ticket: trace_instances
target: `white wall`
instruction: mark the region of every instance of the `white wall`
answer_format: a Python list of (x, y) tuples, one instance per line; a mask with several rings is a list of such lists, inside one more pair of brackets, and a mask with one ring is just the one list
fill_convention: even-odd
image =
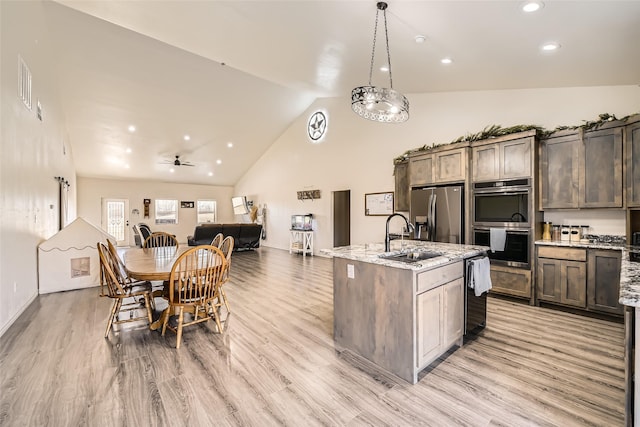
[[(142, 222), (147, 223), (153, 231), (164, 231), (176, 235), (180, 243), (187, 244), (187, 236), (193, 234), (196, 223), (196, 208), (179, 208), (178, 217), (178, 224), (155, 224), (154, 203), (155, 199), (174, 199), (179, 201), (216, 200), (218, 212), (218, 222), (222, 223), (241, 222), (249, 222), (245, 216), (234, 215), (232, 210), (231, 199), (235, 194), (231, 186), (218, 186), (156, 182), (128, 180), (116, 180), (78, 177), (78, 215), (97, 226), (101, 228), (102, 208), (102, 198), (117, 198), (129, 200), (130, 225)], [(150, 218), (144, 218), (143, 199), (151, 199), (150, 212)], [(129, 238), (130, 245), (134, 245), (134, 237), (129, 226), (130, 233)], [(131, 213), (136, 208), (139, 212), (138, 216)]]
[[(595, 120), (600, 113), (610, 113), (620, 117), (640, 112), (640, 87), (635, 86), (463, 92), (408, 95), (411, 105), (411, 118), (405, 124), (382, 124), (370, 122), (360, 118), (351, 111), (349, 98), (318, 99), (273, 145), (236, 186), (236, 192), (249, 195), (256, 203), (267, 204), (267, 239), (263, 245), (287, 249), (291, 214), (313, 213), (317, 221), (315, 249), (333, 247), (331, 215), (331, 192), (339, 190), (351, 189), (351, 243), (382, 242), (384, 238), (385, 218), (364, 216), (364, 193), (393, 191), (394, 187), (392, 160), (406, 151), (424, 145), (447, 143), (467, 133), (475, 133), (490, 125), (512, 126), (522, 124), (535, 124), (551, 129), (561, 125), (579, 125), (584, 120)], [(329, 115), (329, 130), (323, 142), (315, 145), (309, 143), (306, 137), (306, 122), (310, 114), (317, 109), (324, 109)], [(624, 234), (624, 213), (600, 221), (596, 219), (586, 223), (595, 227), (593, 233)], [(296, 190), (320, 189), (323, 194), (321, 200), (301, 202), (296, 199)], [(399, 232), (402, 221), (394, 220), (391, 229)]]
[[(55, 82), (55, 62), (51, 54), (41, 2), (13, 2), (1, 1), (0, 5), (1, 33), (1, 92), (0, 195), (2, 208), (0, 212), (0, 335), (5, 332), (17, 317), (38, 294), (37, 273), (37, 245), (58, 231), (58, 183), (54, 180), (54, 176), (63, 176), (70, 182), (69, 205), (69, 220), (75, 219), (76, 181), (71, 152), (63, 125), (64, 119), (59, 103)], [(29, 111), (18, 97), (18, 55), (22, 56), (30, 69), (33, 77), (33, 110)], [(39, 121), (36, 116), (35, 105), (39, 99), (43, 107), (43, 122)]]

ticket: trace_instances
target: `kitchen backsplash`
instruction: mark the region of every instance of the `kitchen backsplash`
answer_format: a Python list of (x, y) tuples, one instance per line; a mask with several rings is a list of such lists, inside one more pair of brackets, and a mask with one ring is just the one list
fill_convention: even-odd
[(588, 235), (595, 235), (615, 237), (626, 237), (626, 211), (622, 210), (588, 209), (582, 210), (562, 210), (552, 211), (548, 210), (543, 213), (544, 221), (549, 221), (556, 225), (589, 225)]

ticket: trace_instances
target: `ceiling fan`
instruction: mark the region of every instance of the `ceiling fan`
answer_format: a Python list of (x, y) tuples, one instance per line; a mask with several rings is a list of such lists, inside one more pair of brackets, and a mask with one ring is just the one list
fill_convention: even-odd
[(192, 163), (187, 161), (181, 161), (180, 159), (180, 155), (175, 155), (175, 160), (166, 160), (161, 163), (166, 164), (171, 164), (175, 166), (189, 166), (191, 167), (196, 166)]

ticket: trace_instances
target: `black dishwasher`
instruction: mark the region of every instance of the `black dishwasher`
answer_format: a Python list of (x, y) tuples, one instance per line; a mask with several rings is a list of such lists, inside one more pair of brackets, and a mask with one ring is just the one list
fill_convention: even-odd
[(464, 309), (465, 317), (465, 324), (464, 335), (476, 334), (482, 330), (486, 325), (487, 297), (487, 292), (482, 293), (480, 296), (476, 296), (473, 288), (471, 288), (470, 279), (474, 261), (486, 258), (486, 254), (481, 255), (465, 259), (465, 267), (464, 271), (465, 277), (465, 305)]

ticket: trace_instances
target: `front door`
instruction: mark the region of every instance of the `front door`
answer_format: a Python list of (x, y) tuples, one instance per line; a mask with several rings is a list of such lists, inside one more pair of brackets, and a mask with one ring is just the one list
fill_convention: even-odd
[(103, 199), (102, 208), (102, 228), (116, 239), (117, 246), (125, 246), (129, 245), (129, 213), (129, 206), (128, 199)]

